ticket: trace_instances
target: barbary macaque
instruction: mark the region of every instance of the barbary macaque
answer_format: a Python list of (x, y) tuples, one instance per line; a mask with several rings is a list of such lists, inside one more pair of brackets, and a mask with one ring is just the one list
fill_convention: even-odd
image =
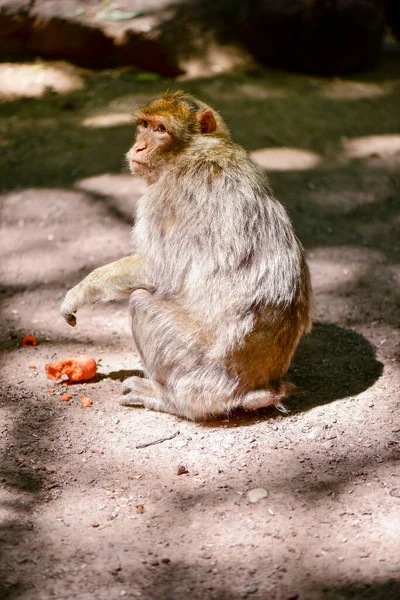
[(132, 234), (134, 254), (95, 270), (67, 293), (61, 308), (62, 314), (70, 325), (76, 325), (75, 312), (83, 305), (129, 297), (133, 337), (142, 361), (146, 378), (129, 377), (120, 403), (126, 406), (143, 406), (198, 421), (227, 414), (237, 408), (252, 410), (271, 405), (279, 406), (294, 388), (284, 379), (301, 336), (311, 328), (311, 285), (303, 250), (284, 208), (274, 197), (263, 173), (250, 159), (244, 149), (234, 142), (221, 116), (206, 104), (182, 92), (167, 92), (136, 112), (136, 141), (126, 156), (131, 172), (147, 180), (148, 189), (139, 202)]

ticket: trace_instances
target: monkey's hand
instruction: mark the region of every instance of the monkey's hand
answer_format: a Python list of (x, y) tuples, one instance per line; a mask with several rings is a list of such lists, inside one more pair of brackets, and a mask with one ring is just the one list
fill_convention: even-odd
[(76, 316), (73, 314), (67, 314), (69, 315), (64, 315), (64, 317), (66, 320), (66, 321), (70, 326), (75, 327), (77, 322)]
[(93, 304), (100, 301), (107, 302), (118, 300), (128, 297), (135, 289), (142, 288), (149, 288), (145, 280), (143, 267), (144, 259), (140, 256), (135, 255), (123, 258), (117, 261), (96, 269), (90, 273), (87, 277), (69, 291), (66, 295), (61, 307), (61, 314), (69, 325), (76, 326), (76, 321), (75, 312), (82, 306), (89, 304)]
[[(75, 314), (79, 306), (80, 306), (86, 303), (82, 302), (83, 298), (82, 287), (84, 281), (79, 284), (70, 290), (68, 292), (65, 297), (61, 306), (61, 313), (63, 317), (70, 326), (75, 327), (77, 322)], [(77, 301), (80, 297), (81, 302)]]

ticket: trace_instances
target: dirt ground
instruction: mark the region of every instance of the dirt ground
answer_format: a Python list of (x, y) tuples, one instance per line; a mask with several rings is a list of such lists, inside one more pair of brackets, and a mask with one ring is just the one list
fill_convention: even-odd
[[(21, 74), (17, 65), (2, 66), (0, 77), (1, 252), (1, 486), (0, 497), (1, 597), (5, 599), (113, 600), (121, 597), (146, 600), (296, 600), (400, 599), (400, 485), (399, 456), (400, 193), (400, 53), (392, 47), (375, 71), (346, 79), (319, 79), (262, 69), (178, 83), (137, 76), (128, 70), (93, 72), (72, 71), (63, 65), (32, 64)], [(130, 108), (164, 89), (183, 87), (221, 110), (236, 137), (269, 172), (276, 194), (289, 210), (308, 255), (315, 295), (314, 328), (300, 346), (289, 374), (302, 392), (289, 402), (289, 416), (270, 410), (201, 425), (141, 409), (125, 409), (118, 404), (122, 379), (141, 367), (130, 336), (127, 303), (82, 308), (75, 330), (64, 323), (58, 309), (66, 290), (95, 267), (128, 254), (131, 216), (144, 184), (127, 174), (123, 157), (132, 139)], [(79, 353), (91, 354), (99, 363), (99, 375), (91, 382), (69, 386), (70, 401), (59, 400), (66, 389), (45, 378), (44, 364)], [(25, 334), (36, 334), (40, 343), (34, 347), (20, 346)], [(247, 492), (263, 487), (265, 497), (251, 503)], [(85, 393), (94, 405), (83, 409), (79, 398)], [(172, 439), (146, 447), (139, 446), (177, 434)], [(59, 80), (72, 84), (57, 91)]]

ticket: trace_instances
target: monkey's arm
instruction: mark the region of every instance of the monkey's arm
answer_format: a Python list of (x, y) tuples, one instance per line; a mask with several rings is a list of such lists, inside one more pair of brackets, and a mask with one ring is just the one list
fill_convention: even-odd
[(152, 291), (152, 288), (147, 281), (144, 256), (134, 255), (119, 260), (94, 270), (84, 279), (70, 290), (67, 293), (61, 306), (61, 313), (65, 320), (72, 326), (76, 326), (76, 320), (75, 313), (79, 307), (88, 304), (93, 304), (100, 301), (107, 302), (121, 299), (127, 297), (136, 289), (142, 288)]

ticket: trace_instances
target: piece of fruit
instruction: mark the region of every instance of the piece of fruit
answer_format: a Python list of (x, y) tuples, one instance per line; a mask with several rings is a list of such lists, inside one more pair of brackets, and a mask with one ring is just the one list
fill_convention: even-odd
[(91, 356), (84, 355), (77, 356), (47, 364), (45, 366), (46, 374), (50, 379), (59, 380), (64, 376), (68, 376), (68, 381), (85, 381), (93, 378), (96, 374), (96, 362)]
[(36, 336), (32, 335), (27, 335), (23, 338), (22, 343), (22, 345), (25, 346), (31, 345), (35, 346), (38, 344), (38, 340)]
[(92, 406), (93, 403), (87, 396), (83, 395), (85, 396), (81, 396), (80, 399), (83, 408)]

